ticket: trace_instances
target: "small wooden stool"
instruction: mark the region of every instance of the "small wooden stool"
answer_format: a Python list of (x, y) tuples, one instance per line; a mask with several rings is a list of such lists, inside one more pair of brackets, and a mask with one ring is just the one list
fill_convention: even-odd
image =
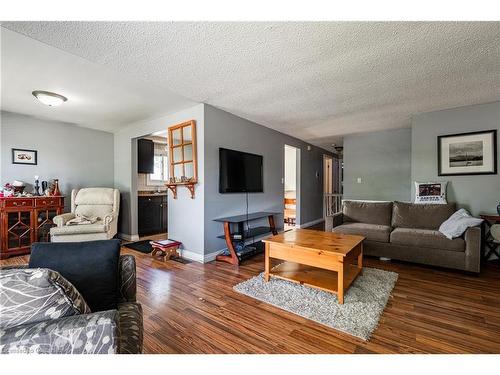
[(158, 241), (160, 242), (152, 241), (149, 243), (153, 246), (153, 250), (151, 254), (153, 257), (158, 255), (163, 258), (163, 262), (168, 260), (179, 256), (178, 251), (179, 248), (182, 243), (177, 241), (169, 240), (164, 241)]

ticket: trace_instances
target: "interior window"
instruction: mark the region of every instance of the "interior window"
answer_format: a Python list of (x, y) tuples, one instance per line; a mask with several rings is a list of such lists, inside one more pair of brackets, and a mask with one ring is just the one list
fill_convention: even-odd
[(155, 155), (154, 158), (154, 173), (153, 173), (148, 176), (150, 181), (167, 181), (168, 177), (168, 166), (167, 157), (163, 155)]

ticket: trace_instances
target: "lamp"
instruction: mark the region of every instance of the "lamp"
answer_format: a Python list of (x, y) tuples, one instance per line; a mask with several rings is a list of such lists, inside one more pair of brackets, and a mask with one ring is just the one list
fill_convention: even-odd
[(33, 96), (34, 96), (42, 103), (49, 106), (58, 106), (67, 101), (67, 98), (61, 95), (52, 92), (37, 90), (32, 92)]

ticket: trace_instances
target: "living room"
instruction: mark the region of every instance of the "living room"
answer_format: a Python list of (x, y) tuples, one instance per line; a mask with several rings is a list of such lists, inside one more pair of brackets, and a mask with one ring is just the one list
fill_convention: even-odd
[[(320, 21), (316, 21), (231, 22), (123, 21), (50, 21), (38, 16), (1, 21), (0, 240), (0, 352), (7, 358), (30, 353), (67, 354), (500, 354), (500, 262), (500, 187), (498, 141), (500, 127), (500, 21)], [(461, 355), (455, 364), (446, 359), (438, 365), (447, 370), (469, 359)], [(352, 356), (327, 358), (353, 365)], [(309, 366), (312, 357), (300, 356)], [(360, 360), (369, 369), (369, 359)]]

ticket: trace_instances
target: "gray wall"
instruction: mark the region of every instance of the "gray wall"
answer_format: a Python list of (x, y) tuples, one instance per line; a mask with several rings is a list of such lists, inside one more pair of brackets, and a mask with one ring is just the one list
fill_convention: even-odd
[[(240, 214), (246, 212), (245, 193), (221, 194), (218, 191), (219, 159), (219, 148), (223, 147), (263, 155), (264, 169), (264, 193), (249, 193), (249, 212), (268, 210), (283, 213), (284, 186), (282, 182), (284, 175), (284, 144), (300, 148), (300, 194), (298, 198), (300, 206), (300, 224), (323, 218), (323, 154), (332, 154), (323, 149), (312, 146), (310, 151), (307, 150), (307, 143), (205, 104), (205, 149), (204, 153), (205, 173), (205, 254), (209, 254), (222, 249), (226, 247), (224, 241), (216, 238), (223, 232), (221, 224), (212, 220), (219, 217)], [(283, 227), (282, 214), (277, 224)], [(251, 223), (254, 227), (260, 223)]]
[[(410, 182), (411, 170), (411, 129), (399, 129), (347, 136), (344, 139), (344, 197), (350, 199), (387, 200), (409, 201), (411, 197), (411, 187)], [(361, 178), (361, 183), (357, 183), (357, 177)]]
[[(2, 185), (15, 179), (23, 181), (30, 184), (27, 189), (31, 192), (35, 174), (39, 175), (40, 181), (59, 178), (61, 191), (67, 198), (65, 202), (66, 209), (69, 210), (71, 189), (85, 187), (114, 187), (113, 176), (114, 165), (113, 158), (113, 134), (55, 121), (46, 121), (24, 115), (1, 111), (1, 181)], [(32, 149), (38, 151), (38, 164), (33, 166), (12, 164), (11, 148)]]
[[(495, 213), (497, 204), (500, 200), (500, 175), (456, 176), (446, 176), (438, 177), (437, 156), (437, 135), (443, 135), (494, 129), (500, 130), (500, 102), (490, 103), (463, 107), (417, 115), (412, 120), (412, 181), (448, 181), (448, 200), (452, 201), (469, 210), (474, 215), (481, 213)], [(498, 152), (498, 163), (500, 167), (500, 152)], [(411, 193), (414, 194), (414, 186)]]

